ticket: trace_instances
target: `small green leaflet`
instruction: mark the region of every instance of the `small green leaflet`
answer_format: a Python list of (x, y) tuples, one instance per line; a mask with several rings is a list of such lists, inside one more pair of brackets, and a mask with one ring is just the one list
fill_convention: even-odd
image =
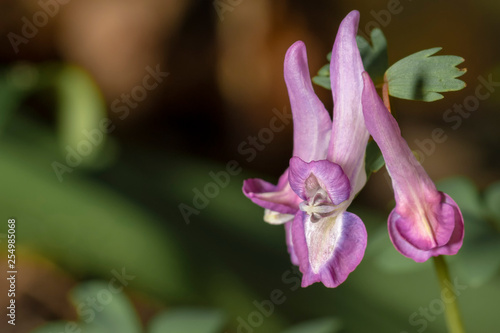
[[(322, 87), (326, 89), (331, 90), (331, 85), (329, 76), (321, 76), (317, 75), (319, 76), (314, 76), (312, 79), (313, 83)], [(328, 66), (330, 65), (326, 65), (324, 66)]]
[(388, 68), (387, 42), (381, 29), (375, 28), (370, 32), (370, 38), (373, 46), (370, 46), (370, 44), (366, 39), (361, 36), (356, 37), (357, 44), (361, 55), (364, 68), (368, 72), (374, 83), (376, 85), (383, 83), (384, 78), (384, 74)]
[(432, 56), (442, 48), (437, 47), (415, 53), (398, 61), (387, 70), (386, 75), (386, 79), (389, 85), (389, 95), (404, 99), (425, 101), (430, 102), (444, 98), (439, 92), (457, 91), (462, 89), (467, 85), (462, 80), (456, 79), (466, 73), (466, 69), (460, 69), (455, 67), (464, 61), (462, 57), (446, 55)]
[[(361, 36), (357, 36), (356, 40), (361, 56), (364, 68), (369, 73), (375, 84), (382, 83), (384, 74), (388, 67), (387, 45), (385, 37), (383, 33), (380, 29), (377, 28), (372, 30), (370, 36), (373, 46), (364, 38)], [(331, 90), (330, 77), (329, 69), (330, 65), (326, 64), (318, 71), (317, 76), (313, 77), (312, 81), (316, 84), (324, 88)], [(331, 52), (326, 56), (329, 62), (331, 59)]]
[(381, 152), (375, 141), (369, 141), (367, 145), (365, 159), (365, 170), (368, 178), (373, 173), (381, 169), (385, 164), (385, 162)]

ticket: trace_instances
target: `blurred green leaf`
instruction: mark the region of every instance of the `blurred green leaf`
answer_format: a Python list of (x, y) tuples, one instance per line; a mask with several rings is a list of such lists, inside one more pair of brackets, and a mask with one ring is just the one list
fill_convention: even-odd
[(463, 58), (456, 56), (445, 55), (441, 56), (432, 56), (442, 48), (437, 47), (431, 49), (420, 51), (404, 58), (392, 65), (386, 72), (386, 77), (389, 87), (389, 95), (404, 99), (425, 101), (429, 102), (442, 99), (443, 95), (439, 92), (457, 91), (462, 89), (467, 85), (463, 81), (455, 78), (462, 76), (467, 71), (464, 69), (458, 69), (456, 66), (463, 62)]
[[(484, 232), (476, 237), (473, 237), (467, 233), (464, 239), (464, 244), (459, 252), (456, 256), (455, 260), (452, 265), (457, 271), (465, 279), (467, 284), (474, 287), (478, 287), (490, 281), (500, 270), (500, 238), (497, 234), (491, 233), (491, 230), (484, 230)], [(470, 230), (470, 224), (465, 228)]]
[[(451, 266), (461, 275), (468, 285), (479, 287), (492, 279), (500, 269), (500, 236), (485, 219), (488, 215), (484, 208), (489, 205), (487, 201), (488, 195), (488, 190), (485, 194), (486, 205), (482, 203), (480, 195), (477, 188), (473, 182), (467, 178), (461, 177), (445, 179), (437, 183), (437, 188), (451, 196), (456, 201), (460, 208), (464, 217), (465, 232), (463, 245), (458, 254), (450, 258)], [(495, 184), (490, 187), (495, 192)]]
[(312, 79), (313, 83), (327, 89), (331, 90), (331, 85), (329, 76), (314, 76)]
[(362, 58), (364, 68), (369, 74), (375, 84), (383, 83), (384, 78), (384, 74), (388, 68), (387, 42), (381, 29), (376, 28), (371, 31), (370, 38), (373, 46), (371, 46), (369, 42), (361, 36), (356, 37), (357, 44)]
[[(330, 66), (329, 64), (325, 64), (318, 72), (318, 76), (323, 77), (329, 77), (330, 74), (329, 69), (330, 71)], [(331, 57), (331, 52), (330, 55)]]
[(319, 319), (312, 321), (301, 323), (290, 328), (281, 333), (334, 333), (338, 332), (342, 329), (342, 325), (340, 320), (333, 318), (322, 318), (324, 319)]
[(1, 132), (13, 112), (21, 105), (22, 101), (31, 90), (35, 87), (38, 80), (38, 71), (35, 66), (23, 63), (19, 63), (7, 68), (0, 72), (0, 132)]
[[(72, 302), (79, 311), (83, 321), (81, 324), (85, 333), (88, 327), (93, 331), (102, 330), (106, 332), (135, 333), (139, 333), (142, 331), (140, 323), (136, 313), (131, 303), (122, 291), (117, 292), (109, 287), (109, 283), (100, 281), (89, 281), (81, 284), (74, 288), (71, 293)], [(97, 308), (102, 310), (97, 311), (89, 304), (89, 300), (96, 300)], [(82, 316), (87, 315), (87, 317)]]
[[(331, 90), (330, 75), (330, 64), (328, 63), (323, 66), (320, 69), (317, 73), (317, 76), (312, 77), (312, 82), (326, 89)], [(327, 58), (328, 62), (330, 62), (332, 53), (331, 52), (327, 54)]]
[(368, 245), (367, 252), (369, 256), (373, 258), (374, 264), (382, 271), (390, 273), (399, 273), (420, 271), (429, 267), (430, 263), (417, 263), (413, 260), (404, 256), (395, 249), (389, 237), (386, 224), (373, 231), (370, 237), (370, 244)]
[[(137, 288), (165, 298), (174, 299), (186, 297), (192, 293), (187, 285), (186, 268), (183, 253), (170, 226), (126, 199), (121, 195), (105, 186), (80, 176), (76, 167), (71, 173), (64, 174), (63, 182), (59, 182), (52, 165), (55, 160), (65, 163), (64, 159), (58, 160), (56, 140), (34, 124), (18, 119), (9, 126), (9, 130), (16, 132), (22, 129), (30, 136), (35, 136), (37, 140), (26, 143), (14, 140), (0, 140), (0, 148), (2, 155), (0, 162), (0, 180), (4, 192), (9, 194), (0, 203), (0, 210), (6, 212), (20, 221), (17, 231), (19, 235), (18, 245), (31, 248), (55, 261), (74, 274), (89, 274), (107, 278), (112, 276), (112, 269), (120, 270), (125, 266), (127, 273), (137, 277), (130, 283), (131, 288)], [(0, 231), (5, 230), (6, 225), (1, 224)]]
[(378, 146), (375, 141), (370, 141), (367, 145), (365, 159), (365, 169), (368, 177), (374, 172), (376, 172), (382, 168), (385, 164), (383, 156)]
[(450, 195), (460, 207), (462, 213), (469, 213), (479, 217), (483, 214), (483, 210), (480, 197), (479, 192), (476, 186), (469, 178), (463, 177), (454, 177), (439, 181), (436, 184), (437, 189)]
[[(251, 320), (249, 318), (255, 311), (259, 311), (254, 302), (259, 298), (255, 293), (249, 290), (253, 288), (248, 282), (242, 281), (241, 276), (236, 276), (230, 273), (234, 270), (234, 267), (226, 268), (218, 266), (217, 271), (206, 283), (211, 286), (209, 293), (210, 298), (214, 299), (215, 303), (219, 308), (223, 308), (231, 319), (228, 324), (230, 328), (237, 330), (246, 330), (242, 327)], [(264, 333), (272, 333), (280, 331), (285, 325), (286, 321), (277, 307), (271, 316), (265, 318), (264, 322), (259, 327), (258, 331)], [(265, 269), (265, 265), (261, 262), (258, 273), (260, 277), (258, 283), (262, 284), (265, 279), (274, 280), (274, 276), (262, 276), (262, 273)], [(264, 287), (267, 293), (270, 284), (268, 282)], [(269, 297), (269, 293), (264, 296)]]
[(24, 94), (18, 90), (13, 87), (4, 80), (5, 79), (2, 75), (0, 78), (0, 132), (2, 132), (4, 127), (7, 126), (8, 119), (11, 115), (21, 103)]
[(62, 67), (57, 75), (57, 79), (55, 84), (58, 91), (58, 98), (60, 142), (61, 148), (66, 155), (68, 150), (76, 151), (82, 159), (82, 165), (92, 165), (97, 159), (101, 150), (105, 143), (107, 134), (107, 126), (103, 126), (101, 122), (106, 121), (106, 105), (98, 87), (88, 73), (79, 67), (66, 65)]
[(375, 259), (375, 263), (379, 266), (378, 267), (388, 272), (394, 273), (411, 272), (420, 270), (426, 268), (427, 263), (417, 263), (411, 259), (404, 256), (395, 249), (391, 242), (391, 245), (384, 248)]
[(190, 309), (174, 309), (165, 311), (153, 318), (149, 326), (148, 333), (217, 333), (221, 332), (225, 324), (226, 319), (224, 314), (218, 310)]
[[(284, 234), (283, 228), (270, 226), (263, 221), (264, 210), (260, 207), (251, 203), (242, 193), (242, 186), (244, 179), (249, 178), (256, 175), (245, 174), (242, 169), (241, 174), (230, 177), (228, 184), (220, 188), (217, 196), (208, 201), (206, 208), (200, 210), (200, 214), (193, 214), (190, 218), (190, 223), (196, 224), (206, 219), (211, 220), (214, 226), (221, 227), (236, 234), (240, 234), (246, 238), (263, 245), (265, 243), (275, 249), (275, 240), (281, 240)], [(177, 200), (194, 207), (195, 190), (204, 193), (207, 185), (211, 183), (215, 185), (213, 177), (209, 176), (210, 172), (216, 174), (225, 170), (225, 165), (205, 163), (197, 159), (187, 159), (180, 163), (170, 162), (173, 172), (163, 174), (162, 184), (166, 192), (173, 187), (178, 191), (174, 194)], [(238, 223), (233, 219), (238, 216)]]
[(108, 283), (100, 281), (91, 281), (80, 284), (71, 291), (71, 299), (80, 316), (78, 323), (70, 322), (61, 322), (49, 323), (31, 332), (36, 333), (73, 332), (80, 330), (87, 333), (112, 333), (116, 332), (125, 333), (138, 333), (142, 332), (141, 326), (136, 313), (132, 305), (126, 296), (120, 291), (110, 288)]
[(498, 228), (500, 228), (500, 182), (496, 182), (488, 187), (485, 191), (484, 196), (485, 204), (491, 216), (495, 221)]

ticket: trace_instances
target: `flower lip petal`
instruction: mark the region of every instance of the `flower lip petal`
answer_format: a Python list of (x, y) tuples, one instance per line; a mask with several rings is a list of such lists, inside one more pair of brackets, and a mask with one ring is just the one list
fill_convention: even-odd
[(284, 66), (284, 76), (288, 91), (293, 116), (294, 136), (294, 141), (293, 156), (297, 156), (308, 162), (312, 160), (325, 159), (326, 157), (331, 128), (331, 119), (329, 114), (320, 100), (315, 93), (312, 84), (309, 72), (305, 44), (301, 41), (297, 41), (288, 50), (285, 57)]
[(303, 274), (302, 287), (306, 287), (316, 282), (322, 282), (326, 287), (333, 288), (344, 282), (347, 277), (359, 264), (363, 258), (367, 242), (367, 235), (365, 227), (360, 218), (350, 212), (344, 212), (334, 217), (330, 217), (323, 221), (314, 224), (307, 222), (308, 216), (303, 212), (298, 212), (293, 222), (292, 231), (295, 252), (298, 258), (300, 270)]
[[(348, 178), (343, 171), (341, 166), (332, 162), (325, 160), (306, 162), (298, 157), (292, 157), (290, 160), (289, 177), (290, 185), (293, 191), (303, 200), (307, 200), (313, 197), (320, 187), (326, 191), (332, 203), (337, 205), (345, 201), (349, 198), (351, 189), (350, 183)], [(310, 176), (313, 175), (316, 182), (312, 182)]]

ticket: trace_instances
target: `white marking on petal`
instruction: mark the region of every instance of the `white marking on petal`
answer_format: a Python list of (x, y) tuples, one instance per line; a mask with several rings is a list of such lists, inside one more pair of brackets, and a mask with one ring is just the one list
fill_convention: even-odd
[(335, 250), (336, 245), (341, 235), (342, 220), (341, 222), (342, 215), (340, 215), (323, 218), (317, 223), (312, 223), (308, 220), (305, 224), (305, 232), (309, 255), (309, 259), (312, 271), (316, 274), (320, 272), (322, 266), (324, 266), (332, 256)]

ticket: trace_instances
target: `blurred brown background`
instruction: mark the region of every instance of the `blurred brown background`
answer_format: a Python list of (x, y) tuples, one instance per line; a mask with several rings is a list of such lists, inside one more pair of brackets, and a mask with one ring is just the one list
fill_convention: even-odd
[[(286, 50), (296, 40), (303, 40), (307, 46), (311, 73), (315, 73), (325, 62), (325, 56), (330, 50), (340, 20), (353, 8), (361, 12), (360, 31), (365, 33), (378, 21), (388, 40), (390, 63), (419, 50), (439, 46), (443, 47), (441, 54), (459, 55), (467, 59), (463, 65), (469, 71), (462, 78), (469, 86), (462, 91), (447, 94), (442, 101), (431, 103), (410, 102), (392, 99), (408, 142), (426, 138), (436, 126), (444, 128), (451, 140), (437, 146), (437, 153), (425, 163), (432, 176), (438, 178), (455, 174), (465, 174), (485, 185), (498, 177), (499, 161), (495, 153), (498, 148), (498, 93), (486, 101), (455, 132), (443, 120), (443, 113), (455, 103), (461, 103), (467, 95), (473, 94), (480, 74), (485, 77), (493, 73), (493, 80), (500, 81), (499, 70), (498, 15), (500, 5), (495, 1), (399, 1), (398, 13), (386, 18), (383, 13), (393, 1), (292, 1), (246, 0), (221, 2), (178, 0), (117, 1), (73, 0), (60, 5), (56, 15), (26, 44), (20, 44), (17, 55), (7, 37), (1, 40), (0, 60), (5, 64), (17, 61), (39, 62), (56, 60), (79, 64), (93, 75), (109, 104), (143, 79), (145, 67), (158, 65), (171, 76), (119, 126), (115, 134), (128, 140), (145, 141), (156, 147), (174, 145), (181, 151), (223, 161), (239, 157), (236, 146), (268, 123), (272, 109), (289, 106), (281, 66)], [(291, 130), (289, 126), (245, 168), (276, 174), (283, 169), (291, 150)], [(42, 8), (37, 1), (2, 1), (0, 34), (6, 36), (10, 32), (20, 34), (23, 16), (30, 18)], [(317, 86), (316, 90), (330, 110), (331, 98), (328, 91)], [(52, 117), (49, 109), (45, 117)]]

